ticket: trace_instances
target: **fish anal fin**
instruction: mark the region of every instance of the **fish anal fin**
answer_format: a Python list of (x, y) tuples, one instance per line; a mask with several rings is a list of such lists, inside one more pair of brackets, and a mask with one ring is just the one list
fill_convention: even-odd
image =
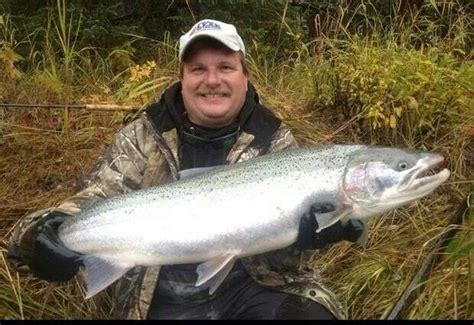
[(116, 264), (104, 258), (93, 256), (86, 256), (83, 261), (84, 265), (84, 278), (87, 286), (86, 299), (91, 297), (98, 293), (123, 276), (132, 266)]
[(197, 268), (198, 278), (196, 282), (195, 286), (200, 286), (205, 284), (206, 287), (209, 287), (209, 293), (212, 294), (214, 293), (224, 280), (231, 270), (235, 262), (236, 258), (235, 254), (224, 254), (206, 262), (199, 264)]

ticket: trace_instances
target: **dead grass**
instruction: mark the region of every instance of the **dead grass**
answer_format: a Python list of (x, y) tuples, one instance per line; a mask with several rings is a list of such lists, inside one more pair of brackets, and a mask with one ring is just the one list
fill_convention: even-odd
[[(121, 125), (116, 124), (117, 116), (99, 116), (91, 117), (89, 113), (84, 114), (78, 113), (72, 114), (76, 124), (69, 134), (56, 130), (61, 128), (60, 122), (50, 126), (51, 121), (43, 118), (54, 114), (31, 111), (17, 116), (17, 121), (3, 122), (0, 147), (0, 169), (2, 176), (0, 180), (0, 252), (2, 256), (0, 260), (0, 316), (5, 319), (85, 319), (98, 317), (100, 313), (93, 300), (83, 300), (84, 293), (76, 283), (72, 282), (60, 286), (36, 279), (28, 274), (20, 274), (9, 269), (6, 263), (6, 253), (9, 245), (8, 240), (13, 228), (21, 217), (38, 209), (53, 206), (73, 193), (82, 178), (87, 172), (115, 129)], [(30, 123), (24, 119), (24, 114), (28, 115)], [(46, 123), (49, 127), (44, 127), (41, 123)]]

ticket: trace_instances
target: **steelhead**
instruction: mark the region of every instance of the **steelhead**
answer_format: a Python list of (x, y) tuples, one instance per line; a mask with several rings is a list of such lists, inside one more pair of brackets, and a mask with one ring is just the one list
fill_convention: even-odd
[[(450, 172), (446, 168), (437, 173), (430, 170), (443, 162), (443, 157), (437, 153), (409, 151), (395, 148), (354, 145), (334, 145), (287, 150), (259, 157), (233, 165), (222, 166), (163, 185), (136, 191), (104, 200), (70, 218), (59, 227), (59, 237), (66, 247), (83, 255), (84, 273), (87, 289), (87, 297), (91, 297), (115, 281), (131, 268), (139, 265), (146, 266), (191, 263), (202, 263), (197, 267), (198, 279), (195, 286), (207, 286), (212, 294), (225, 278), (237, 258), (262, 253), (287, 247), (296, 241), (300, 219), (314, 203), (331, 204), (336, 208), (331, 212), (316, 215), (320, 231), (340, 220), (344, 222), (352, 218), (365, 221), (374, 216), (404, 205), (427, 195), (448, 179)], [(368, 238), (365, 231), (359, 243), (364, 244)]]

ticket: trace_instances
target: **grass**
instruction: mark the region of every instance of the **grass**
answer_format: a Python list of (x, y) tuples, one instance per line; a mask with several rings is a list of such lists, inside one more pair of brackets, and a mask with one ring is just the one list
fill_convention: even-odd
[[(113, 130), (110, 123), (115, 124), (113, 117), (100, 116), (93, 119), (96, 126), (91, 128), (85, 123), (71, 129), (69, 136), (57, 124), (56, 128), (31, 128), (20, 125), (6, 124), (2, 139), (0, 169), (5, 176), (0, 181), (0, 191), (2, 198), (0, 210), (2, 215), (1, 224), (0, 248), (2, 256), (0, 267), (0, 294), (3, 298), (0, 307), (0, 313), (4, 319), (39, 319), (43, 318), (64, 319), (90, 318), (98, 315), (94, 301), (83, 299), (84, 291), (73, 282), (59, 286), (35, 279), (30, 276), (10, 271), (5, 262), (8, 241), (12, 228), (20, 216), (44, 207), (55, 205), (72, 193), (79, 183), (82, 175), (86, 174), (98, 153), (103, 149)], [(76, 121), (86, 120), (91, 118), (73, 114), (71, 117)]]
[[(323, 267), (323, 277), (343, 300), (352, 319), (385, 319), (396, 303), (396, 298), (400, 297), (411, 280), (420, 267), (424, 257), (430, 253), (438, 237), (444, 230), (450, 215), (454, 212), (453, 205), (446, 204), (447, 194), (432, 195), (409, 207), (392, 212), (374, 221), (371, 225), (369, 248), (365, 249), (344, 244), (339, 245), (322, 254), (314, 254), (313, 264)], [(472, 286), (472, 277), (468, 277), (473, 268), (468, 264), (469, 255), (464, 255), (451, 265), (449, 259), (451, 254), (440, 255), (441, 261), (431, 272), (427, 280), (419, 285), (423, 285), (419, 296), (401, 317), (411, 319), (468, 319), (472, 317), (472, 303), (468, 288)], [(472, 222), (459, 227), (458, 238), (473, 232)], [(441, 212), (439, 206), (444, 206)], [(432, 218), (437, 218), (434, 223)]]
[[(381, 16), (369, 17), (370, 7), (359, 6), (352, 16), (346, 16), (343, 2), (336, 16), (321, 16), (318, 21), (320, 33), (310, 44), (304, 44), (295, 33), (295, 51), (287, 58), (268, 57), (258, 43), (248, 42), (248, 58), (252, 79), (264, 103), (286, 122), (301, 144), (342, 143), (361, 143), (397, 146), (439, 151), (445, 156), (452, 175), (448, 182), (427, 197), (370, 221), (369, 241), (367, 249), (341, 242), (323, 252), (314, 252), (308, 262), (312, 268), (319, 269), (325, 282), (343, 301), (349, 318), (366, 319), (385, 318), (445, 229), (450, 218), (473, 185), (474, 126), (473, 101), (474, 71), (468, 45), (471, 39), (472, 15), (448, 5), (439, 7), (439, 25), (424, 19), (423, 10), (429, 10), (431, 3), (407, 17), (393, 16), (390, 30), (382, 30)], [(9, 236), (20, 218), (36, 210), (56, 205), (74, 192), (96, 159), (127, 116), (120, 112), (96, 113), (72, 110), (66, 108), (59, 110), (40, 109), (14, 110), (0, 109), (0, 185), (0, 315), (2, 319), (77, 319), (108, 318), (108, 310), (101, 306), (99, 299), (109, 299), (104, 295), (84, 301), (84, 292), (77, 280), (61, 285), (53, 285), (7, 267), (6, 258)], [(176, 45), (168, 38), (158, 42), (134, 34), (130, 43), (112, 51), (107, 59), (100, 57), (94, 48), (75, 48), (75, 26), (79, 26), (79, 17), (67, 17), (58, 1), (58, 14), (49, 21), (49, 37), (45, 43), (36, 44), (33, 37), (21, 41), (29, 44), (31, 51), (27, 58), (16, 57), (12, 39), (15, 27), (6, 18), (1, 25), (0, 74), (0, 102), (108, 103), (142, 105), (155, 100), (164, 89), (177, 78)], [(457, 235), (421, 287), (418, 297), (405, 312), (404, 317), (411, 319), (472, 319), (474, 307), (472, 294), (474, 258), (472, 251), (473, 211), (466, 215)], [(148, 42), (158, 55), (143, 63), (136, 62), (130, 45), (137, 40)], [(374, 30), (367, 38), (350, 32), (355, 23)], [(431, 35), (441, 35), (441, 28), (448, 32), (434, 44), (421, 42)], [(292, 34), (292, 29), (281, 16), (281, 33)], [(21, 72), (17, 64), (22, 60), (28, 60), (28, 68)]]

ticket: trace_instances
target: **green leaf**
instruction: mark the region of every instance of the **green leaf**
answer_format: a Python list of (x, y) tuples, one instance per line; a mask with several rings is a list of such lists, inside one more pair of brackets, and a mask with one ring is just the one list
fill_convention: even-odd
[(474, 249), (474, 240), (467, 234), (459, 235), (454, 238), (449, 244), (446, 249), (446, 252), (450, 255), (449, 259), (454, 262), (460, 259), (468, 256), (470, 252)]

